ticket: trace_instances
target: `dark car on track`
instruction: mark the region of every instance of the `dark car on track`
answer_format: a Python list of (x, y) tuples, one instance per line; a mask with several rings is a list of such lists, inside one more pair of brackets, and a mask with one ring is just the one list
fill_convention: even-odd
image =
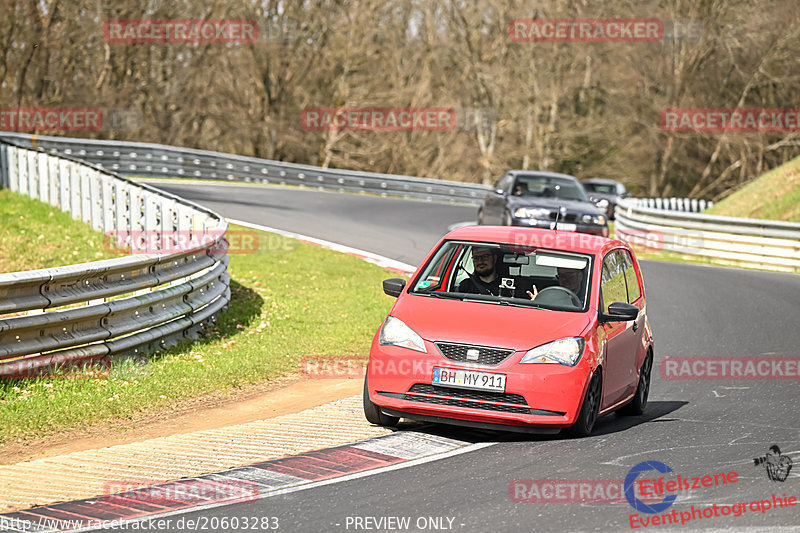
[(606, 213), (609, 219), (613, 220), (616, 206), (620, 199), (629, 197), (630, 195), (623, 183), (609, 179), (594, 178), (581, 182), (589, 198), (594, 202), (596, 206)]
[(592, 203), (578, 180), (574, 176), (550, 172), (518, 170), (511, 170), (506, 173), (487, 194), (482, 205), (478, 211), (478, 224), (486, 224), (554, 229), (557, 221), (559, 230), (587, 233), (607, 237), (608, 233), (607, 216)]
[(627, 243), (597, 236), (539, 229), (495, 226), (467, 226), (446, 234), (407, 283), (403, 278), (383, 281), (385, 293), (398, 298), (372, 342), (363, 395), (365, 417), (373, 424), (393, 426), (402, 418), (483, 428), (554, 434), (564, 429), (579, 437), (591, 434), (597, 417), (612, 412), (639, 416), (647, 405), (653, 357), (653, 336), (646, 313), (645, 286), (635, 254)]

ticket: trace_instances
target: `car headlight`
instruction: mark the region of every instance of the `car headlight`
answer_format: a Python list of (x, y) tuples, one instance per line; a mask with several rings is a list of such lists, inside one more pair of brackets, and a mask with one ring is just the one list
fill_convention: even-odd
[(591, 224), (598, 225), (602, 226), (606, 224), (606, 217), (603, 215), (583, 215), (582, 220), (584, 224)]
[(571, 337), (554, 341), (540, 346), (528, 351), (519, 363), (551, 363), (560, 364), (568, 366), (575, 366), (583, 352), (585, 345), (584, 339), (580, 337)]
[(549, 218), (550, 211), (546, 209), (536, 208), (521, 208), (517, 208), (514, 213), (515, 218), (530, 218), (534, 219)]
[(388, 316), (381, 328), (379, 339), (380, 345), (391, 345), (398, 346), (426, 353), (423, 339), (402, 321), (392, 316)]

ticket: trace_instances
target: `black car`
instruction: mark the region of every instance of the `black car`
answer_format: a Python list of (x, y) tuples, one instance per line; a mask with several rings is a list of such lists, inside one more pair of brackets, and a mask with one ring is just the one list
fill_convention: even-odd
[(631, 195), (623, 184), (617, 181), (609, 179), (594, 178), (584, 181), (582, 184), (586, 191), (589, 197), (595, 204), (599, 208), (604, 211), (611, 220), (615, 218), (614, 214), (616, 205), (620, 199), (629, 197)]
[(607, 216), (592, 203), (578, 180), (571, 175), (549, 172), (518, 170), (510, 170), (496, 184), (494, 189), (487, 194), (483, 204), (478, 211), (478, 224), (492, 224), (547, 228), (553, 228), (558, 218), (558, 230), (574, 231), (604, 236), (608, 236)]

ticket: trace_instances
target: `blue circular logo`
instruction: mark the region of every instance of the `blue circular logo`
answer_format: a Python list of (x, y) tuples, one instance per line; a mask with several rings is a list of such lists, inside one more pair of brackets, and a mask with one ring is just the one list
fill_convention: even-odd
[(661, 502), (653, 503), (646, 503), (636, 497), (634, 493), (634, 485), (640, 473), (654, 470), (660, 473), (674, 472), (671, 468), (665, 464), (657, 461), (646, 461), (638, 464), (631, 469), (627, 475), (624, 482), (624, 488), (625, 496), (630, 505), (636, 510), (644, 513), (655, 514), (663, 512), (673, 504), (677, 497), (674, 493), (665, 497)]

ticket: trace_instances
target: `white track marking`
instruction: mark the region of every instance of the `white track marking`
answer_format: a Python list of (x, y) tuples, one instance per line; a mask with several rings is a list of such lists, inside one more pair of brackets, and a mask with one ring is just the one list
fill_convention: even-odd
[[(368, 477), (382, 473), (407, 468), (467, 453), (495, 445), (495, 441), (485, 443), (477, 443), (440, 454), (427, 456), (370, 470), (319, 481), (314, 481), (291, 487), (269, 491), (258, 495), (255, 499), (259, 500), (309, 489)], [(117, 521), (118, 529), (126, 529), (122, 524), (126, 524), (174, 516), (236, 504), (236, 500), (203, 505), (125, 520)], [(99, 525), (69, 531), (75, 532), (94, 531), (103, 528)], [(248, 502), (253, 501), (248, 498)]]

